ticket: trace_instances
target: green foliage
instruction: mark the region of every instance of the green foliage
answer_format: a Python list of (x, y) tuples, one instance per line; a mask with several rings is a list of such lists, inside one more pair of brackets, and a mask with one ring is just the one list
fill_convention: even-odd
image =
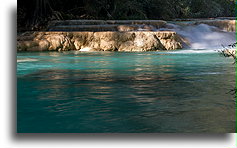
[(33, 0), (35, 1), (27, 0), (22, 1), (18, 1), (18, 23), (22, 26), (26, 26), (26, 24), (41, 24), (38, 22), (44, 23), (49, 20), (56, 19), (159, 19), (168, 20), (176, 18), (206, 18), (210, 17), (235, 16), (235, 0)]

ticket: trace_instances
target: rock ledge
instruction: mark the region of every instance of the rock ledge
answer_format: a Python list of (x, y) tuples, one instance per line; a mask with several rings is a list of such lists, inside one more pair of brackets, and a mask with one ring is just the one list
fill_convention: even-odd
[(17, 41), (17, 50), (20, 51), (66, 51), (71, 50), (92, 51), (150, 51), (163, 50), (167, 50), (182, 49), (182, 38), (173, 31), (130, 31), (126, 32), (110, 31), (105, 32), (32, 32), (28, 32), (18, 36)]

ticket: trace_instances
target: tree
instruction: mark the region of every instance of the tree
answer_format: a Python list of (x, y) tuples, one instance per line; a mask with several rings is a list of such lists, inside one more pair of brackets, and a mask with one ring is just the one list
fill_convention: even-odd
[(66, 19), (156, 19), (171, 20), (175, 18), (203, 18), (208, 17), (235, 16), (235, 0), (128, 0), (130, 1), (124, 0), (33, 0), (35, 1), (27, 0), (22, 1), (18, 1), (18, 28), (26, 26), (34, 30), (40, 30), (47, 22), (51, 20)]
[[(228, 44), (228, 48), (222, 45), (223, 46), (223, 50), (221, 50), (219, 51), (222, 56), (226, 57), (230, 57), (234, 59), (233, 65), (234, 64), (236, 64), (236, 48), (237, 42), (229, 45)], [(228, 93), (230, 93), (236, 97), (237, 88), (235, 86), (235, 88), (230, 90)], [(230, 49), (231, 48), (233, 49)]]

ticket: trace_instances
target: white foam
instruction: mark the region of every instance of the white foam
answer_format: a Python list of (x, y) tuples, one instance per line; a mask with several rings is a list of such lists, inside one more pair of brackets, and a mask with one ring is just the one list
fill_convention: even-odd
[(39, 61), (37, 59), (27, 58), (23, 58), (25, 59), (17, 59), (17, 62), (26, 62)]
[(167, 53), (171, 53), (184, 54), (201, 53), (214, 53), (219, 51), (215, 49), (205, 49), (207, 50), (201, 49), (182, 49), (184, 50), (179, 50), (167, 52)]
[(81, 49), (78, 51), (83, 51), (87, 52), (92, 50), (94, 48), (86, 47)]
[[(169, 24), (168, 26), (175, 31), (180, 35), (184, 37), (189, 40), (191, 49), (213, 49), (222, 48), (222, 45), (227, 46), (234, 43), (236, 39), (235, 38), (235, 32), (227, 32), (223, 31), (216, 27), (207, 25), (205, 24), (193, 25), (189, 25), (185, 26), (185, 25), (180, 26), (180, 25)], [(200, 52), (198, 51), (193, 51), (196, 52)]]

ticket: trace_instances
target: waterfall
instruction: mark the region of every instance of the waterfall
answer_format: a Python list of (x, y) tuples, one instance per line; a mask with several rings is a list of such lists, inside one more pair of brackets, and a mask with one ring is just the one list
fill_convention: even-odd
[(198, 25), (190, 24), (176, 24), (168, 23), (166, 28), (162, 28), (159, 30), (172, 30), (176, 32), (181, 36), (186, 39), (189, 43), (190, 44), (184, 48), (199, 49), (221, 49), (223, 44), (223, 46), (227, 46), (236, 42), (236, 39), (235, 32), (229, 32), (222, 30), (219, 28), (205, 24), (196, 24)]

